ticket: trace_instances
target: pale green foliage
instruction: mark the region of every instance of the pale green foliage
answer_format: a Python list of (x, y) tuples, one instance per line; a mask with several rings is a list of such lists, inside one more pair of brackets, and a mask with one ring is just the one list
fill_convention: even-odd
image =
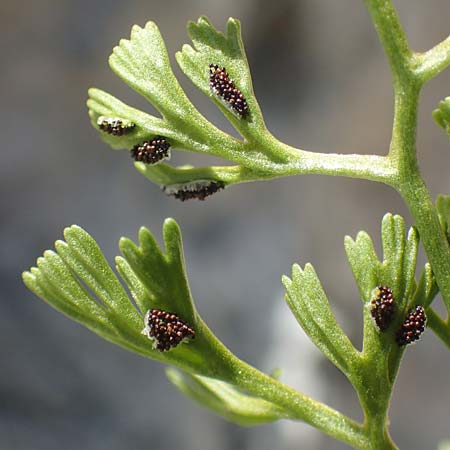
[(251, 396), (245, 394), (232, 385), (216, 379), (181, 372), (173, 369), (167, 369), (166, 372), (169, 379), (181, 392), (190, 398), (228, 420), (243, 426), (256, 425), (274, 421), (284, 417), (283, 409), (278, 407), (271, 403), (261, 399)]
[(433, 111), (433, 117), (438, 124), (444, 129), (445, 129), (448, 134), (450, 134), (450, 97), (448, 97), (439, 103), (439, 108)]
[(349, 374), (353, 368), (352, 364), (358, 356), (357, 352), (348, 338), (337, 323), (332, 312), (327, 298), (313, 267), (308, 263), (303, 271), (298, 265), (294, 265), (292, 271), (292, 280), (287, 277), (282, 278), (287, 291), (286, 300), (297, 320), (315, 345), (345, 374)]
[(436, 203), (436, 207), (440, 224), (446, 236), (448, 241), (450, 242), (450, 196), (440, 194), (437, 198)]
[(393, 290), (397, 306), (402, 309), (414, 291), (416, 286), (414, 277), (418, 246), (419, 241), (417, 232), (414, 227), (410, 229), (406, 239), (404, 221), (402, 217), (386, 214), (382, 222), (382, 237), (384, 258), (381, 262), (376, 255), (371, 238), (366, 232), (361, 232), (357, 235), (356, 242), (347, 236), (345, 240), (346, 252), (352, 268), (353, 273), (357, 282), (363, 303), (368, 303), (372, 299), (374, 286), (383, 285), (389, 286)]
[[(176, 56), (177, 63), (198, 89), (214, 102), (243, 138), (237, 139), (219, 129), (200, 113), (187, 97), (172, 71), (164, 42), (156, 25), (149, 21), (144, 28), (134, 26), (129, 40), (122, 39), (108, 60), (114, 72), (155, 107), (160, 118), (133, 108), (105, 92), (92, 87), (87, 104), (92, 125), (101, 133), (102, 139), (114, 149), (131, 150), (134, 146), (158, 136), (165, 137), (173, 149), (218, 156), (235, 164), (209, 167), (173, 167), (166, 163), (150, 164), (135, 162), (136, 169), (152, 181), (163, 186), (191, 183), (199, 180), (218, 181), (225, 185), (299, 174), (316, 174), (352, 177), (382, 182), (397, 190), (409, 208), (414, 224), (407, 234), (402, 217), (385, 214), (381, 228), (383, 258), (378, 257), (369, 234), (361, 232), (353, 239), (346, 236), (345, 247), (361, 298), (364, 329), (362, 350), (356, 349), (335, 319), (330, 302), (312, 266), (293, 266), (291, 278), (283, 277), (287, 303), (303, 330), (324, 355), (346, 375), (358, 394), (365, 420), (360, 423), (280, 382), (277, 376), (268, 376), (237, 358), (213, 335), (196, 310), (186, 276), (180, 231), (174, 220), (168, 219), (163, 226), (164, 252), (148, 229), (140, 229), (138, 245), (123, 237), (119, 244), (123, 256), (116, 257), (116, 268), (128, 288), (128, 293), (109, 266), (93, 238), (78, 226), (65, 229), (65, 241), (56, 241), (55, 251), (47, 251), (23, 277), (27, 287), (55, 308), (111, 342), (142, 355), (179, 367), (167, 371), (170, 381), (183, 393), (225, 418), (242, 425), (254, 425), (284, 418), (303, 421), (355, 448), (367, 450), (396, 450), (388, 431), (390, 398), (405, 347), (398, 344), (398, 334), (408, 311), (419, 304), (426, 308), (429, 326), (450, 349), (450, 322), (438, 315), (430, 306), (438, 291), (450, 313), (450, 197), (438, 196), (436, 208), (420, 173), (416, 153), (417, 106), (422, 85), (450, 65), (450, 37), (425, 53), (416, 53), (411, 50), (391, 0), (364, 0), (391, 66), (395, 98), (395, 108), (392, 138), (387, 155), (317, 153), (291, 147), (275, 139), (267, 129), (254, 92), (238, 21), (230, 18), (224, 35), (204, 17), (187, 25), (192, 45), (185, 45)], [(161, 309), (177, 315), (195, 329), (195, 338), (164, 352), (159, 351), (143, 332), (145, 312), (151, 309)], [(209, 64), (223, 66), (246, 99), (250, 113), (242, 118), (230, 110), (210, 87)], [(392, 320), (382, 333), (372, 318), (373, 301), (379, 285), (391, 288), (396, 305)], [(119, 137), (99, 130), (98, 119), (102, 116), (135, 124)], [(433, 114), (437, 123), (450, 132), (450, 101), (447, 97)], [(428, 258), (418, 283), (415, 276), (419, 236)]]
[[(228, 377), (227, 352), (219, 342), (213, 337), (196, 312), (190, 293), (185, 271), (180, 231), (176, 223), (169, 218), (164, 225), (163, 231), (166, 253), (162, 252), (152, 235), (146, 228), (141, 228), (139, 235), (140, 247), (125, 237), (119, 242), (123, 257), (116, 257), (117, 268), (127, 285), (137, 306), (137, 310), (91, 236), (79, 227), (73, 226), (64, 231), (65, 241), (56, 241), (56, 252), (48, 250), (37, 261), (37, 266), (24, 273), (23, 278), (28, 288), (56, 309), (110, 341), (145, 356), (174, 364), (183, 369), (210, 376)], [(152, 342), (140, 332), (144, 329), (144, 313), (151, 308), (174, 311), (196, 329), (196, 339), (163, 353), (153, 348)]]

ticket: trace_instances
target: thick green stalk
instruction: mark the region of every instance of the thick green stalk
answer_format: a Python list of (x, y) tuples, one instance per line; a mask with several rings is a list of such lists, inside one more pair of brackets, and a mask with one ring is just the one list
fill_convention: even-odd
[(450, 329), (448, 320), (443, 320), (431, 307), (427, 311), (427, 324), (429, 328), (433, 330), (446, 346), (450, 349)]
[(396, 180), (394, 185), (404, 199), (419, 231), (426, 252), (432, 266), (446, 306), (450, 311), (450, 251), (447, 240), (439, 224), (437, 213), (427, 187), (420, 174), (417, 161), (416, 149), (417, 106), (421, 87), (425, 78), (430, 77), (450, 64), (450, 38), (444, 41), (422, 57), (422, 60), (411, 53), (394, 7), (390, 0), (365, 0), (384, 49), (389, 59), (393, 73), (395, 96), (395, 112), (392, 139), (389, 154), (390, 159), (397, 169)]
[[(421, 176), (416, 156), (416, 135), (418, 102), (421, 87), (425, 81), (438, 73), (450, 64), (450, 38), (423, 55), (413, 54), (409, 48), (406, 37), (393, 4), (390, 0), (365, 0), (366, 4), (390, 63), (393, 76), (395, 99), (395, 110), (391, 144), (388, 157), (380, 157), (378, 162), (385, 167), (381, 170), (370, 168), (364, 160), (352, 155), (346, 160), (340, 155), (333, 161), (334, 155), (317, 155), (318, 161), (309, 153), (288, 148), (280, 148), (279, 153), (290, 152), (289, 163), (280, 169), (285, 175), (297, 173), (320, 173), (330, 175), (354, 176), (383, 182), (396, 188), (407, 204), (417, 227), (448, 309), (450, 310), (450, 253), (446, 237), (441, 229), (435, 208), (427, 187)], [(360, 426), (340, 417), (339, 413), (316, 405), (310, 410), (304, 410), (309, 401), (293, 397), (294, 392), (276, 387), (277, 382), (250, 367), (238, 372), (233, 381), (251, 392), (262, 394), (265, 399), (281, 405), (289, 405), (299, 412), (298, 418), (320, 429), (326, 433), (356, 448), (383, 450), (396, 448), (387, 431), (389, 405), (393, 387), (403, 352), (396, 347), (383, 349), (388, 353), (382, 364), (375, 365), (373, 361), (367, 361), (367, 367), (360, 368), (360, 383), (354, 380), (366, 417), (362, 433)], [(430, 325), (443, 337), (444, 342), (448, 344), (448, 334), (443, 332), (445, 323), (431, 315)], [(384, 351), (380, 347), (378, 351), (381, 357)], [(271, 143), (275, 150), (278, 145)], [(375, 354), (377, 349), (370, 349)], [(334, 420), (340, 421), (341, 427)]]
[(399, 191), (407, 204), (418, 230), (430, 263), (432, 267), (443, 299), (448, 311), (450, 311), (450, 251), (446, 237), (440, 226), (436, 210), (427, 188), (419, 173), (414, 173), (408, 180), (404, 180), (399, 186)]
[(371, 16), (374, 25), (382, 45), (388, 57), (391, 69), (395, 80), (400, 77), (405, 73), (410, 72), (411, 52), (402, 26), (395, 8), (390, 0), (365, 0), (366, 6)]
[[(365, 0), (381, 42), (389, 60), (393, 77), (395, 100), (395, 109), (392, 136), (389, 152), (389, 159), (395, 168), (394, 182), (390, 184), (397, 189), (405, 201), (415, 222), (448, 309), (450, 309), (450, 252), (447, 240), (439, 224), (437, 213), (427, 187), (420, 174), (416, 154), (416, 141), (417, 113), (420, 89), (426, 79), (430, 78), (450, 64), (450, 38), (423, 55), (414, 55), (409, 48), (406, 37), (394, 7), (390, 0)], [(387, 431), (387, 416), (392, 389), (403, 352), (393, 350), (386, 373), (373, 373), (375, 390), (379, 389), (377, 400), (374, 404), (370, 392), (370, 386), (360, 386), (359, 393), (366, 417), (365, 426), (372, 444), (382, 446), (386, 440), (390, 440)], [(432, 316), (431, 323), (439, 332), (443, 330), (442, 323)], [(377, 381), (386, 383), (384, 390), (380, 385)], [(363, 377), (367, 383), (367, 377)]]
[[(450, 249), (428, 189), (420, 173), (416, 153), (416, 135), (418, 102), (422, 85), (450, 65), (450, 37), (424, 54), (412, 53), (392, 0), (364, 0), (390, 64), (393, 80), (395, 99), (395, 109), (391, 143), (388, 156), (317, 153), (293, 148), (278, 141), (266, 130), (262, 116), (258, 118), (260, 127), (252, 128), (251, 123), (234, 118), (230, 120), (247, 140), (240, 141), (219, 130), (200, 115), (187, 99), (171, 71), (163, 42), (155, 24), (149, 24), (145, 29), (135, 28), (131, 41), (123, 41), (112, 56), (112, 67), (157, 106), (165, 120), (151, 117), (130, 108), (98, 90), (92, 90), (90, 104), (94, 126), (98, 115), (114, 107), (142, 122), (152, 133), (161, 128), (169, 131), (182, 149), (224, 157), (238, 166), (192, 168), (172, 168), (165, 163), (153, 168), (140, 163), (135, 166), (146, 176), (156, 183), (166, 186), (200, 180), (216, 180), (228, 184), (301, 174), (316, 174), (352, 177), (382, 182), (395, 188), (404, 199), (414, 220), (447, 308), (450, 313)], [(372, 450), (397, 450), (388, 433), (388, 410), (393, 387), (404, 349), (397, 346), (392, 329), (390, 336), (381, 336), (374, 325), (368, 308), (365, 312), (364, 348), (354, 364), (345, 373), (357, 391), (365, 416), (364, 424), (359, 424), (337, 411), (277, 381), (235, 357), (211, 334), (206, 342), (214, 343), (212, 352), (219, 355), (218, 364), (209, 364), (206, 375), (226, 381), (283, 409), (283, 417), (306, 422), (327, 434), (357, 449)], [(129, 70), (125, 51), (134, 44), (138, 63), (142, 44), (135, 37), (140, 33), (160, 56), (159, 61), (166, 61), (168, 81), (165, 85), (166, 99), (159, 95), (162, 89), (152, 90), (145, 84), (136, 83), (135, 73)], [(241, 63), (240, 73), (247, 76), (247, 90), (252, 94), (250, 75), (240, 39), (239, 24), (233, 20), (229, 22), (229, 38), (225, 39), (204, 18), (190, 28), (198, 44), (211, 48), (211, 36), (225, 44), (230, 52), (238, 52)], [(190, 47), (178, 55), (183, 65), (206, 94), (211, 95), (208, 84), (196, 68), (204, 65), (189, 64), (195, 53)], [(429, 325), (450, 348), (449, 324), (429, 309)], [(152, 82), (158, 87), (161, 83), (157, 70), (148, 70), (141, 75), (153, 74)], [(260, 116), (256, 100), (252, 118)], [(203, 59), (205, 69), (211, 60), (210, 55)], [(197, 57), (202, 57), (201, 45), (197, 45)], [(133, 69), (139, 71), (142, 65), (138, 64)], [(210, 333), (205, 325), (204, 336)]]
[[(322, 431), (330, 436), (347, 444), (357, 449), (366, 450), (384, 450), (384, 447), (372, 447), (361, 425), (339, 412), (325, 405), (263, 373), (235, 356), (216, 338), (205, 324), (203, 332), (209, 341), (214, 342), (215, 351), (219, 354), (227, 370), (221, 370), (217, 374), (211, 373), (210, 375), (237, 386), (251, 394), (268, 401), (282, 408), (285, 413), (285, 418), (302, 421)], [(392, 450), (396, 447), (386, 447), (386, 450)]]
[(423, 83), (437, 75), (450, 65), (450, 36), (443, 41), (425, 53), (417, 54), (416, 58), (419, 64), (416, 73)]
[[(295, 390), (262, 373), (253, 367), (246, 364), (241, 361), (236, 372), (235, 371), (233, 382), (237, 385), (251, 393), (271, 402), (281, 406), (290, 412), (289, 418), (296, 420), (300, 420), (313, 426), (330, 436), (347, 444), (357, 449), (372, 450), (378, 450), (378, 447), (374, 447), (366, 435), (361, 425), (335, 410), (302, 394)], [(389, 449), (393, 447), (380, 447), (380, 450), (385, 448)]]
[(395, 173), (390, 160), (386, 157), (374, 155), (319, 153), (294, 148), (280, 142), (268, 135), (267, 143), (278, 156), (285, 158), (285, 162), (275, 165), (271, 169), (270, 176), (284, 176), (304, 174), (319, 174), (333, 176), (340, 176), (363, 179), (381, 182), (388, 184), (392, 182)]
[(437, 212), (427, 187), (421, 176), (416, 155), (416, 136), (418, 103), (421, 83), (416, 77), (409, 77), (400, 78), (395, 88), (395, 109), (393, 131), (389, 154), (397, 168), (397, 179), (394, 185), (405, 201), (409, 209), (419, 233), (448, 310), (450, 310), (450, 259), (450, 250), (447, 239), (439, 223)]
[(397, 179), (394, 185), (402, 196), (409, 209), (419, 233), (448, 310), (450, 310), (450, 276), (450, 250), (447, 239), (439, 223), (437, 212), (427, 186), (421, 176), (416, 155), (416, 141), (417, 113), (421, 82), (416, 76), (412, 77), (408, 75), (404, 78), (400, 77), (395, 87), (395, 110), (393, 131), (389, 154), (397, 168)]
[[(371, 417), (371, 423), (360, 424), (341, 413), (323, 404), (263, 373), (236, 357), (219, 341), (205, 325), (204, 333), (208, 336), (208, 340), (214, 341), (215, 351), (221, 355), (221, 359), (228, 369), (211, 376), (216, 376), (258, 397), (268, 401), (282, 408), (286, 419), (297, 420), (304, 422), (320, 430), (330, 436), (347, 444), (356, 449), (367, 450), (398, 450), (390, 438), (386, 426), (386, 408), (380, 405), (389, 401), (376, 402), (379, 406)], [(386, 390), (382, 383), (375, 379), (373, 370), (367, 363), (366, 368), (365, 380), (372, 380), (372, 387), (373, 397), (377, 397), (377, 392), (389, 397), (391, 392), (384, 394)], [(361, 384), (359, 391), (370, 389), (367, 385)], [(355, 367), (354, 372), (361, 371)], [(373, 384), (378, 383), (380, 388)]]

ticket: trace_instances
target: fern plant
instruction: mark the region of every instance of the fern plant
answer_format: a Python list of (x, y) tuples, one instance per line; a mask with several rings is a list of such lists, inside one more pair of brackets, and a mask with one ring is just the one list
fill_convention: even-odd
[[(364, 232), (345, 239), (345, 249), (361, 297), (364, 325), (362, 351), (356, 348), (336, 321), (314, 267), (293, 265), (291, 276), (283, 276), (287, 304), (309, 338), (350, 381), (358, 396), (365, 417), (362, 424), (282, 383), (274, 374), (267, 375), (239, 359), (210, 330), (195, 307), (186, 276), (180, 230), (174, 220), (167, 219), (163, 227), (164, 247), (160, 247), (149, 230), (140, 228), (138, 244), (124, 237), (118, 242), (122, 255), (116, 258), (116, 271), (128, 288), (129, 294), (107, 263), (94, 239), (77, 225), (64, 230), (64, 241), (55, 242), (55, 251), (47, 251), (23, 277), (28, 288), (58, 310), (109, 341), (141, 355), (171, 364), (166, 376), (181, 392), (230, 421), (243, 425), (253, 425), (285, 419), (305, 422), (354, 448), (368, 450), (397, 449), (389, 434), (389, 403), (402, 358), (410, 343), (418, 340), (427, 326), (450, 348), (450, 321), (436, 313), (431, 304), (439, 291), (450, 313), (450, 196), (439, 195), (435, 205), (420, 172), (416, 154), (417, 109), (422, 86), (450, 65), (450, 37), (425, 53), (412, 52), (391, 0), (364, 0), (391, 66), (395, 103), (391, 143), (387, 155), (321, 154), (291, 147), (274, 138), (265, 125), (255, 94), (237, 20), (229, 18), (225, 33), (218, 32), (205, 16), (187, 26), (193, 44), (184, 46), (175, 59), (194, 85), (215, 103), (243, 139), (232, 137), (215, 126), (193, 106), (172, 72), (163, 39), (155, 23), (133, 27), (130, 39), (122, 39), (108, 60), (113, 71), (159, 111), (160, 118), (138, 110), (99, 89), (90, 89), (88, 104), (90, 121), (105, 142), (115, 149), (131, 151), (137, 171), (179, 200), (203, 199), (233, 184), (301, 174), (314, 174), (352, 177), (385, 183), (398, 191), (408, 207), (415, 224), (407, 232), (402, 217), (387, 213), (380, 224), (384, 255), (379, 259), (369, 235)], [(234, 164), (208, 167), (173, 167), (167, 163), (172, 150), (213, 154)], [(436, 121), (450, 135), (450, 98), (443, 100), (433, 114)], [(424, 248), (428, 259), (417, 281), (415, 277), (419, 240)]]

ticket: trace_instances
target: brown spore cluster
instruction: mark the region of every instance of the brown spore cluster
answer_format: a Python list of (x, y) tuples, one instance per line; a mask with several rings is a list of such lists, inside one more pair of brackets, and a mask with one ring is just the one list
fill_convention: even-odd
[(229, 76), (225, 68), (221, 67), (216, 64), (209, 64), (210, 74), (210, 86), (213, 91), (222, 101), (242, 118), (246, 118), (249, 114), (249, 110), (247, 102), (240, 90), (236, 86), (233, 80)]
[(102, 116), (98, 120), (98, 126), (100, 130), (109, 134), (116, 136), (121, 136), (133, 130), (135, 126), (134, 124), (116, 118), (110, 119), (112, 118), (107, 118)]
[(225, 185), (222, 181), (205, 181), (189, 184), (179, 186), (175, 189), (172, 187), (165, 187), (163, 188), (166, 193), (184, 202), (185, 201), (193, 199), (197, 199), (203, 201), (208, 197), (221, 190), (224, 189)]
[(166, 139), (162, 136), (155, 136), (153, 139), (134, 146), (131, 151), (131, 157), (136, 161), (142, 162), (146, 164), (154, 164), (164, 159), (169, 158), (169, 153), (170, 145)]
[(396, 309), (395, 302), (392, 291), (389, 287), (385, 286), (378, 286), (377, 291), (375, 296), (371, 302), (371, 314), (376, 324), (381, 331), (386, 331), (391, 323), (395, 313)]
[(142, 333), (154, 340), (154, 347), (161, 352), (167, 351), (178, 346), (183, 340), (192, 339), (195, 337), (195, 331), (184, 321), (180, 317), (173, 313), (157, 309), (151, 309), (146, 313), (145, 320), (145, 327)]
[(396, 339), (399, 346), (407, 345), (419, 339), (425, 328), (426, 318), (425, 309), (421, 306), (416, 306), (415, 308), (410, 310), (407, 315), (406, 318), (397, 334)]

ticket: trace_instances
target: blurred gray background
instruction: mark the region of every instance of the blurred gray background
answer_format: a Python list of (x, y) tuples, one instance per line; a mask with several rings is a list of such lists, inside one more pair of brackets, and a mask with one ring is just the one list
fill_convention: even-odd
[[(88, 86), (103, 88), (129, 103), (145, 108), (145, 103), (108, 70), (107, 57), (120, 38), (129, 36), (131, 25), (157, 21), (172, 56), (187, 40), (185, 23), (205, 13), (222, 30), (229, 15), (240, 19), (257, 95), (271, 131), (287, 143), (310, 150), (385, 154), (388, 146), (393, 102), (389, 70), (361, 0), (183, 1), (0, 0), (1, 65), (0, 76), (0, 123), (3, 144), (0, 158), (0, 286), (0, 450), (150, 449), (219, 450), (333, 450), (348, 448), (302, 424), (283, 422), (255, 428), (240, 428), (226, 422), (186, 400), (166, 381), (163, 366), (115, 347), (57, 313), (24, 289), (19, 275), (62, 235), (63, 227), (76, 222), (95, 236), (111, 263), (117, 252), (117, 240), (123, 235), (135, 238), (139, 226), (146, 225), (159, 236), (164, 217), (173, 216), (182, 226), (189, 277), (199, 311), (212, 329), (238, 356), (268, 372), (277, 366), (284, 369), (283, 380), (356, 418), (361, 418), (356, 396), (342, 375), (309, 343), (285, 306), (280, 278), (295, 263), (313, 262), (342, 325), (358, 347), (361, 340), (361, 304), (344, 255), (343, 238), (363, 229), (372, 234), (379, 248), (379, 223), (385, 211), (402, 214), (410, 226), (410, 217), (397, 193), (383, 185), (350, 179), (307, 176), (232, 187), (204, 202), (180, 203), (168, 197), (136, 172), (127, 153), (110, 151), (89, 124), (85, 104)], [(449, 354), (431, 332), (406, 354), (391, 407), (392, 435), (403, 450), (435, 449), (440, 440), (450, 437), (449, 424), (450, 389), (447, 380), (450, 369)], [(433, 195), (450, 191), (450, 142), (432, 120), (431, 113), (438, 101), (450, 93), (450, 71), (431, 82), (423, 91), (418, 139), (420, 163)], [(396, 2), (413, 48), (424, 51), (450, 33), (450, 3), (446, 0), (400, 0)], [(231, 129), (213, 105), (194, 89), (172, 61), (176, 72), (192, 100), (212, 120), (226, 130)], [(206, 163), (200, 156), (186, 153), (175, 155), (174, 162)]]

